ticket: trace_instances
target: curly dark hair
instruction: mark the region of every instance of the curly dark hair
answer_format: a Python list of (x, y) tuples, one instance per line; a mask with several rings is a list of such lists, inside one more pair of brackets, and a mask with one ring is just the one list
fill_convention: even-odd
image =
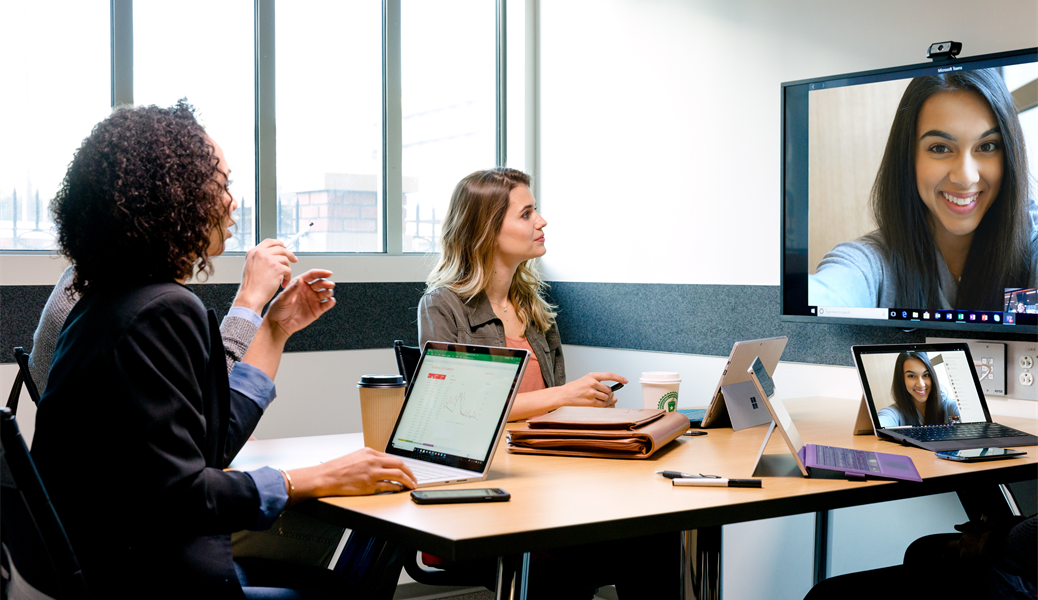
[(183, 99), (170, 108), (152, 106), (118, 109), (96, 126), (77, 151), (50, 207), (58, 232), (60, 251), (75, 265), (75, 277), (69, 291), (82, 295), (95, 284), (132, 279), (178, 280), (192, 276), (196, 269), (212, 274), (212, 265), (208, 251), (211, 230), (220, 226), (227, 210), (214, 147), (194, 115), (194, 108)]

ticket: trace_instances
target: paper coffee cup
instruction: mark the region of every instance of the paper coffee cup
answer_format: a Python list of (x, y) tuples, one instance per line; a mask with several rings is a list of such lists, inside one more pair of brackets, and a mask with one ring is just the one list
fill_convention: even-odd
[(364, 446), (383, 452), (387, 449), (389, 439), (403, 403), (406, 387), (403, 377), (398, 375), (364, 375), (358, 383), (364, 440)]
[(661, 409), (672, 413), (677, 407), (679, 386), (681, 381), (679, 373), (673, 372), (643, 372), (640, 380), (642, 391), (644, 408)]

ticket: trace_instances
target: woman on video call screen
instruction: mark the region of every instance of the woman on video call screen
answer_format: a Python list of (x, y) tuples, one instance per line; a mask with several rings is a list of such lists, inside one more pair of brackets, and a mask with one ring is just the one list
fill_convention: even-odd
[(1016, 107), (1001, 75), (994, 68), (917, 77), (908, 84), (897, 108), (868, 203), (878, 228), (855, 241), (836, 244), (821, 260), (815, 273), (809, 276), (809, 304), (817, 306), (936, 308), (1003, 311), (1004, 289), (1038, 287), (1038, 205), (1029, 194), (1026, 149)]
[(931, 361), (924, 352), (906, 351), (899, 354), (894, 365), (891, 392), (894, 403), (878, 411), (880, 427), (934, 425), (960, 421), (960, 414), (957, 404), (942, 390), (937, 374)]

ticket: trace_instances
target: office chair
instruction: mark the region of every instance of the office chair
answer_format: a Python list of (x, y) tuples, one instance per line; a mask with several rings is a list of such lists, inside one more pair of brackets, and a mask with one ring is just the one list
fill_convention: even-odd
[(11, 409), (12, 414), (16, 414), (23, 383), (31, 399), (38, 407), (40, 399), (40, 395), (31, 375), (28, 362), (29, 356), (22, 347), (15, 347), (13, 351), (16, 362), (19, 366), (19, 370), (15, 377), (15, 381), (8, 399), (7, 407)]
[(394, 340), (394, 348), (399, 374), (403, 377), (406, 382), (410, 382), (418, 365), (422, 352), (420, 347), (408, 346), (404, 345), (402, 340)]
[(7, 541), (11, 562), (18, 570), (22, 578), (40, 591), (52, 597), (75, 600), (91, 598), (80, 567), (63, 526), (51, 502), (29, 452), (19, 431), (13, 410), (3, 407), (0, 411), (0, 486), (0, 517)]

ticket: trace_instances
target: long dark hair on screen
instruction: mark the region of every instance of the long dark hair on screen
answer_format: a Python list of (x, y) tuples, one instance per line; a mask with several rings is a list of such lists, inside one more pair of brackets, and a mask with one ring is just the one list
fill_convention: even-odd
[[(898, 355), (895, 365), (891, 390), (896, 406), (902, 416), (902, 425), (920, 426), (924, 424), (929, 425), (946, 423), (948, 418), (942, 399), (939, 382), (930, 360), (925, 353), (913, 351), (905, 351)], [(917, 412), (914, 402), (907, 389), (904, 378), (904, 363), (912, 358), (922, 362), (930, 376), (931, 384), (922, 424), (918, 421)]]
[(937, 93), (970, 90), (984, 99), (997, 119), (1003, 146), (1003, 171), (999, 193), (976, 229), (958, 287), (958, 297), (948, 299), (953, 308), (1002, 310), (1005, 287), (1027, 287), (1033, 276), (1036, 261), (1031, 244), (1032, 231), (1029, 214), (1027, 163), (1024, 139), (1016, 108), (1001, 76), (992, 68), (914, 78), (909, 84), (900, 101), (871, 194), (871, 206), (875, 220), (886, 244), (887, 258), (891, 266), (897, 306), (928, 308), (940, 308), (939, 295), (938, 256), (931, 231), (929, 210), (919, 197), (916, 179), (916, 141), (918, 116), (926, 100)]

